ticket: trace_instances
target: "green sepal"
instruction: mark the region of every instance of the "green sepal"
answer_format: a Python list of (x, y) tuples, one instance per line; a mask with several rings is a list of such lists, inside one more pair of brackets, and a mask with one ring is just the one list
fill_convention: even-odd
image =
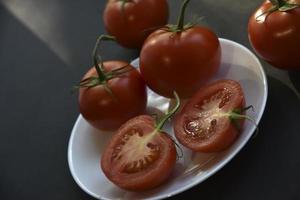
[(300, 5), (298, 4), (291, 4), (287, 3), (282, 6), (278, 8), (280, 9), (277, 9), (281, 12), (284, 12), (295, 9), (296, 8), (300, 7)]

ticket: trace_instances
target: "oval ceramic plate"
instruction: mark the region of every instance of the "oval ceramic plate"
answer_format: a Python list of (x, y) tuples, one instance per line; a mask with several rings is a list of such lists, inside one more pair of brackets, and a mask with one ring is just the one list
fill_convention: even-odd
[[(200, 183), (218, 171), (236, 155), (251, 137), (255, 130), (255, 126), (247, 121), (245, 127), (239, 138), (230, 148), (223, 152), (210, 154), (194, 153), (182, 147), (183, 151), (183, 157), (178, 160), (170, 180), (160, 187), (149, 191), (136, 193), (123, 190), (117, 187), (108, 180), (104, 175), (100, 167), (100, 158), (106, 143), (110, 139), (111, 134), (96, 130), (89, 125), (80, 115), (73, 128), (69, 142), (68, 153), (68, 160), (71, 173), (78, 185), (86, 192), (92, 196), (99, 199), (160, 199), (168, 197), (184, 191)], [(222, 62), (220, 70), (214, 79), (230, 79), (238, 81), (241, 85), (244, 91), (247, 105), (254, 105), (255, 112), (248, 112), (247, 114), (253, 117), (258, 123), (262, 116), (265, 107), (267, 96), (267, 83), (264, 71), (259, 61), (253, 53), (243, 46), (237, 43), (224, 39), (220, 39), (222, 50)], [(154, 111), (154, 107), (164, 112), (169, 108), (169, 100), (159, 96), (148, 89), (148, 102), (149, 112)], [(173, 134), (170, 123), (165, 128), (168, 133)], [(138, 66), (138, 58), (131, 63), (135, 66)]]

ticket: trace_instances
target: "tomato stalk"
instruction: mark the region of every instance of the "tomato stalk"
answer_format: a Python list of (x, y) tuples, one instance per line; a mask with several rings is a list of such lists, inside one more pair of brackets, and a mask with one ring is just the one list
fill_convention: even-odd
[(245, 111), (250, 110), (248, 109), (253, 109), (253, 106), (250, 106), (246, 107), (242, 109), (235, 109), (228, 113), (229, 118), (234, 124), (238, 130), (242, 129), (240, 128), (238, 123), (236, 122), (239, 120), (243, 120), (245, 119), (251, 122), (255, 125), (256, 129), (256, 134), (258, 133), (259, 129), (257, 124), (255, 120), (251, 117), (247, 115), (241, 114)]
[[(94, 67), (96, 70), (98, 76), (96, 77), (89, 77), (82, 80), (80, 82), (79, 86), (74, 87), (74, 89), (77, 89), (83, 87), (89, 88), (94, 87), (98, 85), (103, 85), (106, 91), (110, 93), (112, 96), (112, 93), (108, 86), (107, 87), (107, 82), (112, 79), (120, 76), (132, 70), (132, 68), (128, 64), (122, 67), (113, 70), (108, 72), (105, 71), (102, 60), (100, 55), (96, 55), (101, 41), (116, 41), (116, 39), (114, 36), (106, 35), (100, 35), (97, 39), (96, 43), (94, 47), (92, 55), (93, 59)], [(100, 63), (97, 61), (100, 60)]]
[[(167, 121), (172, 116), (177, 112), (179, 108), (181, 103), (180, 100), (179, 96), (178, 96), (177, 92), (174, 91), (173, 94), (175, 98), (176, 102), (176, 104), (172, 110), (170, 111), (157, 123), (156, 127), (155, 132), (157, 132), (161, 131), (162, 128)], [(183, 152), (181, 148), (172, 137), (171, 139), (178, 148), (180, 150), (180, 154), (179, 155), (177, 151), (177, 158), (179, 158), (183, 157)]]
[(177, 21), (177, 26), (176, 31), (183, 31), (184, 29), (184, 25), (185, 11), (187, 6), (190, 1), (191, 0), (185, 0), (182, 4), (180, 10), (180, 14)]
[(100, 66), (98, 62), (97, 55), (98, 47), (100, 46), (100, 42), (103, 41), (115, 41), (115, 37), (114, 36), (106, 35), (100, 35), (97, 39), (97, 40), (94, 47), (92, 57), (93, 57), (94, 65), (95, 68), (97, 72), (100, 82), (101, 83), (105, 82), (107, 81), (107, 77), (106, 77), (104, 69), (102, 60), (100, 60)]
[(124, 4), (128, 2), (132, 2), (132, 0), (118, 0), (120, 1)]
[(177, 93), (175, 92), (173, 92), (176, 102), (176, 104), (174, 108), (170, 111), (157, 123), (156, 128), (157, 131), (160, 131), (168, 119), (173, 115), (175, 114), (173, 113), (176, 113), (180, 106), (180, 99)]
[(201, 18), (197, 19), (197, 21), (193, 22), (185, 23), (185, 13), (187, 6), (190, 1), (191, 0), (184, 0), (181, 5), (180, 12), (180, 13), (177, 20), (177, 24), (173, 25), (173, 24), (165, 26), (167, 31), (174, 32), (174, 33), (181, 32), (182, 32), (188, 29), (193, 27), (194, 25), (198, 23), (199, 20), (201, 20)]
[(277, 10), (281, 12), (285, 12), (296, 8), (300, 7), (300, 4), (296, 2), (287, 0), (270, 0), (270, 2), (274, 5), (270, 8), (271, 9), (267, 11), (267, 13), (271, 13)]
[[(273, 7), (272, 5), (269, 9), (258, 16), (256, 18), (257, 21), (262, 21), (258, 19), (265, 14), (266, 16), (266, 17), (270, 14), (276, 11), (284, 12), (295, 9), (300, 7), (300, 4), (297, 2), (285, 0), (268, 0), (272, 3)], [(264, 17), (264, 19), (263, 22), (265, 19)]]
[(177, 92), (173, 91), (175, 92), (173, 93), (176, 100), (176, 104), (174, 108), (170, 111), (163, 117), (162, 118), (157, 124), (156, 122), (155, 128), (151, 133), (144, 138), (140, 144), (140, 146), (141, 148), (145, 146), (150, 141), (158, 134), (160, 133), (162, 128), (166, 122), (172, 115), (176, 113), (180, 106), (180, 99), (177, 93)]
[(121, 1), (121, 9), (123, 16), (125, 12), (125, 4), (133, 1), (131, 0), (118, 0)]
[(125, 4), (128, 3), (132, 2), (134, 0), (119, 0), (117, 1), (121, 1), (122, 5), (123, 8)]

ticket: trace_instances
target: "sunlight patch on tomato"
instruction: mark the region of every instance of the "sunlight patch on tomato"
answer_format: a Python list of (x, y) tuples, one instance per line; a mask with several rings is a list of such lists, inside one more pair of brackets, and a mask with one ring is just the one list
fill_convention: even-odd
[(279, 38), (279, 39), (283, 37), (285, 37), (294, 32), (295, 32), (296, 27), (289, 27), (288, 29), (282, 30), (278, 32), (274, 33), (275, 38)]
[(263, 11), (259, 10), (255, 15), (256, 16), (254, 16), (258, 23), (264, 23), (265, 20), (267, 16), (267, 14), (264, 14)]

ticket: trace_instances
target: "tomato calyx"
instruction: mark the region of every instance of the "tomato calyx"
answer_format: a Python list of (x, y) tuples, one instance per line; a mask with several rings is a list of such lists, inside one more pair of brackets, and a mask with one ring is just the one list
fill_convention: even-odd
[(300, 3), (295, 2), (288, 0), (269, 0), (272, 4), (272, 6), (266, 11), (256, 17), (256, 20), (259, 21), (261, 21), (258, 19), (262, 16), (266, 15), (266, 17), (272, 13), (276, 11), (282, 12), (286, 12), (297, 8), (300, 7)]
[(122, 5), (130, 2), (133, 2), (133, 0), (117, 0), (122, 2)]
[(298, 7), (300, 7), (300, 4), (298, 3), (294, 3), (288, 0), (270, 0), (270, 1), (276, 9), (282, 12), (284, 12), (294, 9)]
[(190, 1), (191, 0), (185, 0), (181, 5), (180, 12), (179, 16), (177, 20), (177, 24), (175, 25), (166, 25), (166, 27), (167, 31), (174, 32), (174, 33), (181, 32), (182, 32), (193, 27), (193, 26), (198, 23), (192, 23), (190, 22), (185, 24), (185, 11), (187, 6)]
[(124, 16), (125, 13), (125, 7), (126, 3), (133, 3), (133, 0), (117, 0), (121, 2), (121, 11)]
[(97, 39), (96, 43), (94, 47), (92, 55), (93, 59), (94, 66), (96, 70), (98, 76), (94, 77), (89, 77), (80, 81), (79, 85), (75, 87), (75, 89), (82, 88), (90, 88), (95, 87), (99, 85), (103, 85), (105, 90), (111, 94), (113, 94), (107, 85), (108, 81), (117, 77), (119, 77), (133, 69), (129, 67), (129, 64), (126, 65), (122, 67), (115, 69), (111, 71), (105, 71), (103, 64), (103, 62), (100, 55), (96, 55), (101, 41), (114, 41), (116, 40), (114, 36), (106, 35), (100, 35)]
[(241, 109), (235, 109), (228, 113), (227, 114), (230, 120), (239, 132), (240, 130), (241, 132), (241, 128), (239, 123), (237, 122), (240, 120), (245, 120), (245, 119), (249, 121), (255, 125), (256, 131), (255, 135), (257, 135), (259, 130), (258, 126), (254, 119), (251, 117), (242, 113), (250, 109), (254, 110), (254, 107), (251, 105)]

